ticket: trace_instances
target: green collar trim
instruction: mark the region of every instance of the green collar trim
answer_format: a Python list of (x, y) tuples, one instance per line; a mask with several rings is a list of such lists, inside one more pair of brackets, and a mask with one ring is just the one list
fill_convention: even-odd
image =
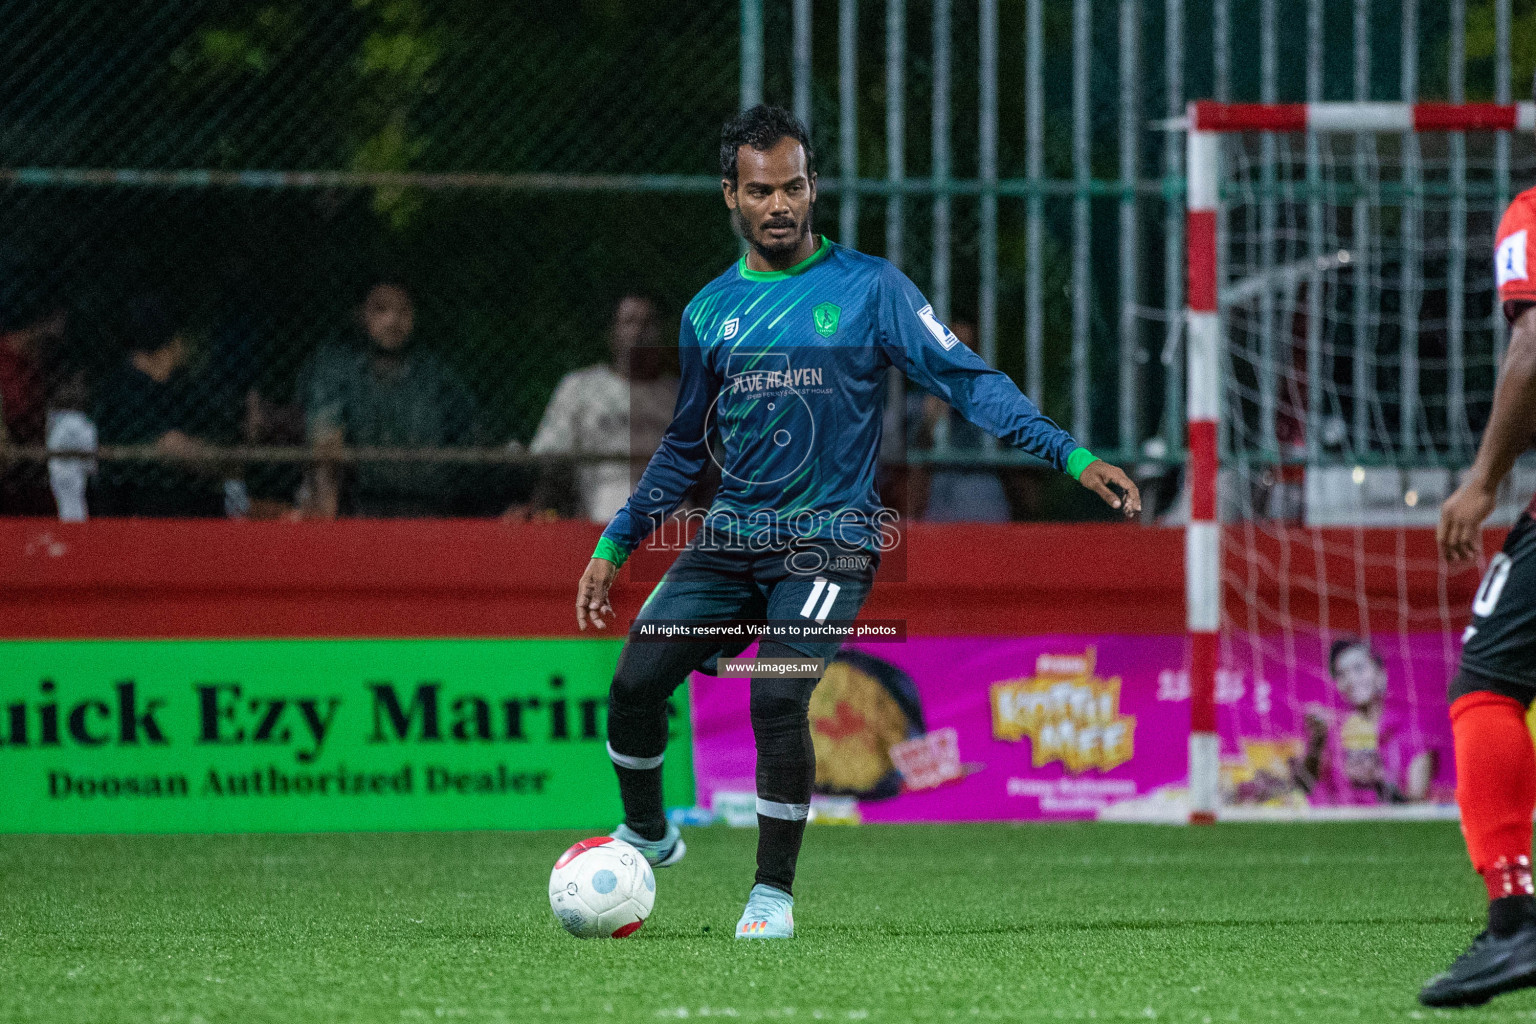
[(802, 273), (829, 255), (832, 248), (832, 242), (823, 234), (819, 248), (811, 255), (799, 263), (783, 271), (762, 272), (753, 270), (748, 267), (746, 254), (742, 256), (738, 264), (740, 275), (747, 280), (761, 282), (779, 281)]

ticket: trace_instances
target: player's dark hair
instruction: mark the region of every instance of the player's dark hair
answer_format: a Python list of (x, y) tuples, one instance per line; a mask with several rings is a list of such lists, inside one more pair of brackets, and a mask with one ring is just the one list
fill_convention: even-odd
[(1383, 667), (1383, 662), (1380, 656), (1366, 640), (1357, 636), (1346, 636), (1335, 640), (1330, 647), (1328, 663), (1330, 676), (1337, 675), (1337, 660), (1350, 649), (1358, 648), (1364, 650), (1378, 668)]
[(738, 114), (722, 127), (720, 157), (722, 178), (735, 184), (738, 179), (738, 155), (740, 147), (749, 146), (760, 153), (773, 148), (781, 139), (789, 138), (799, 143), (805, 154), (808, 173), (814, 174), (814, 155), (808, 131), (803, 123), (790, 112), (780, 107), (759, 104)]

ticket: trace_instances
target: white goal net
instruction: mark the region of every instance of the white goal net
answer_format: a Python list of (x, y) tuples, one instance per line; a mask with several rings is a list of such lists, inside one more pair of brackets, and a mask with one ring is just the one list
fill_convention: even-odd
[[(1316, 104), (1262, 108), (1204, 108), (1191, 116), (1210, 127), (1202, 153), (1215, 208), (1213, 258), (1202, 261), (1192, 219), (1191, 309), (1200, 273), (1214, 273), (1214, 403), (1219, 559), (1204, 569), (1191, 558), (1191, 596), (1215, 587), (1214, 715), (1218, 766), (1192, 764), (1192, 778), (1213, 781), (1223, 814), (1314, 813), (1321, 808), (1430, 813), (1452, 801), (1454, 778), (1445, 696), (1479, 572), (1447, 570), (1436, 556), (1432, 535), (1438, 509), (1471, 459), (1489, 410), (1505, 333), (1495, 288), (1493, 247), (1500, 216), (1513, 194), (1536, 182), (1536, 152), (1531, 131), (1487, 130), (1515, 125), (1513, 108)], [(1522, 467), (1507, 485), (1493, 525), (1510, 523), (1536, 487), (1536, 472)]]

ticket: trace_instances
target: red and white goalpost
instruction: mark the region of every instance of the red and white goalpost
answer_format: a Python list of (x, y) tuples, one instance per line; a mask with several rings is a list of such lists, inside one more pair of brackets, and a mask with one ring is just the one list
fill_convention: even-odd
[(1186, 584), (1191, 716), (1189, 747), (1190, 820), (1212, 822), (1227, 787), (1217, 733), (1218, 697), (1262, 726), (1280, 721), (1282, 699), (1301, 705), (1318, 685), (1317, 652), (1342, 635), (1376, 636), (1379, 647), (1399, 650), (1416, 695), (1439, 664), (1453, 665), (1458, 614), (1423, 536), (1458, 466), (1470, 461), (1480, 409), (1486, 408), (1503, 339), (1492, 266), (1493, 231), (1509, 196), (1536, 182), (1528, 132), (1536, 128), (1536, 105), (1363, 103), (1239, 104), (1196, 102), (1187, 117), (1187, 392), (1189, 522), (1186, 533)]

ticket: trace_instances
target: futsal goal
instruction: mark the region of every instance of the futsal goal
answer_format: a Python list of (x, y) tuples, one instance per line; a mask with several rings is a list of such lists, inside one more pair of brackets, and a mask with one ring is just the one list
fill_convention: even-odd
[[(1452, 768), (1444, 696), (1481, 569), (1449, 570), (1437, 559), (1432, 536), (1438, 508), (1470, 461), (1489, 408), (1506, 333), (1497, 299), (1493, 249), (1500, 216), (1514, 194), (1536, 183), (1536, 106), (1371, 103), (1235, 104), (1192, 103), (1187, 116), (1187, 480), (1186, 587), (1189, 640), (1189, 805), (1192, 821), (1211, 821), (1216, 814), (1307, 813), (1324, 806), (1417, 813), (1449, 805)], [(1522, 465), (1507, 486), (1492, 526), (1507, 525), (1536, 485), (1536, 473)], [(1536, 273), (1511, 263), (1498, 274)]]

